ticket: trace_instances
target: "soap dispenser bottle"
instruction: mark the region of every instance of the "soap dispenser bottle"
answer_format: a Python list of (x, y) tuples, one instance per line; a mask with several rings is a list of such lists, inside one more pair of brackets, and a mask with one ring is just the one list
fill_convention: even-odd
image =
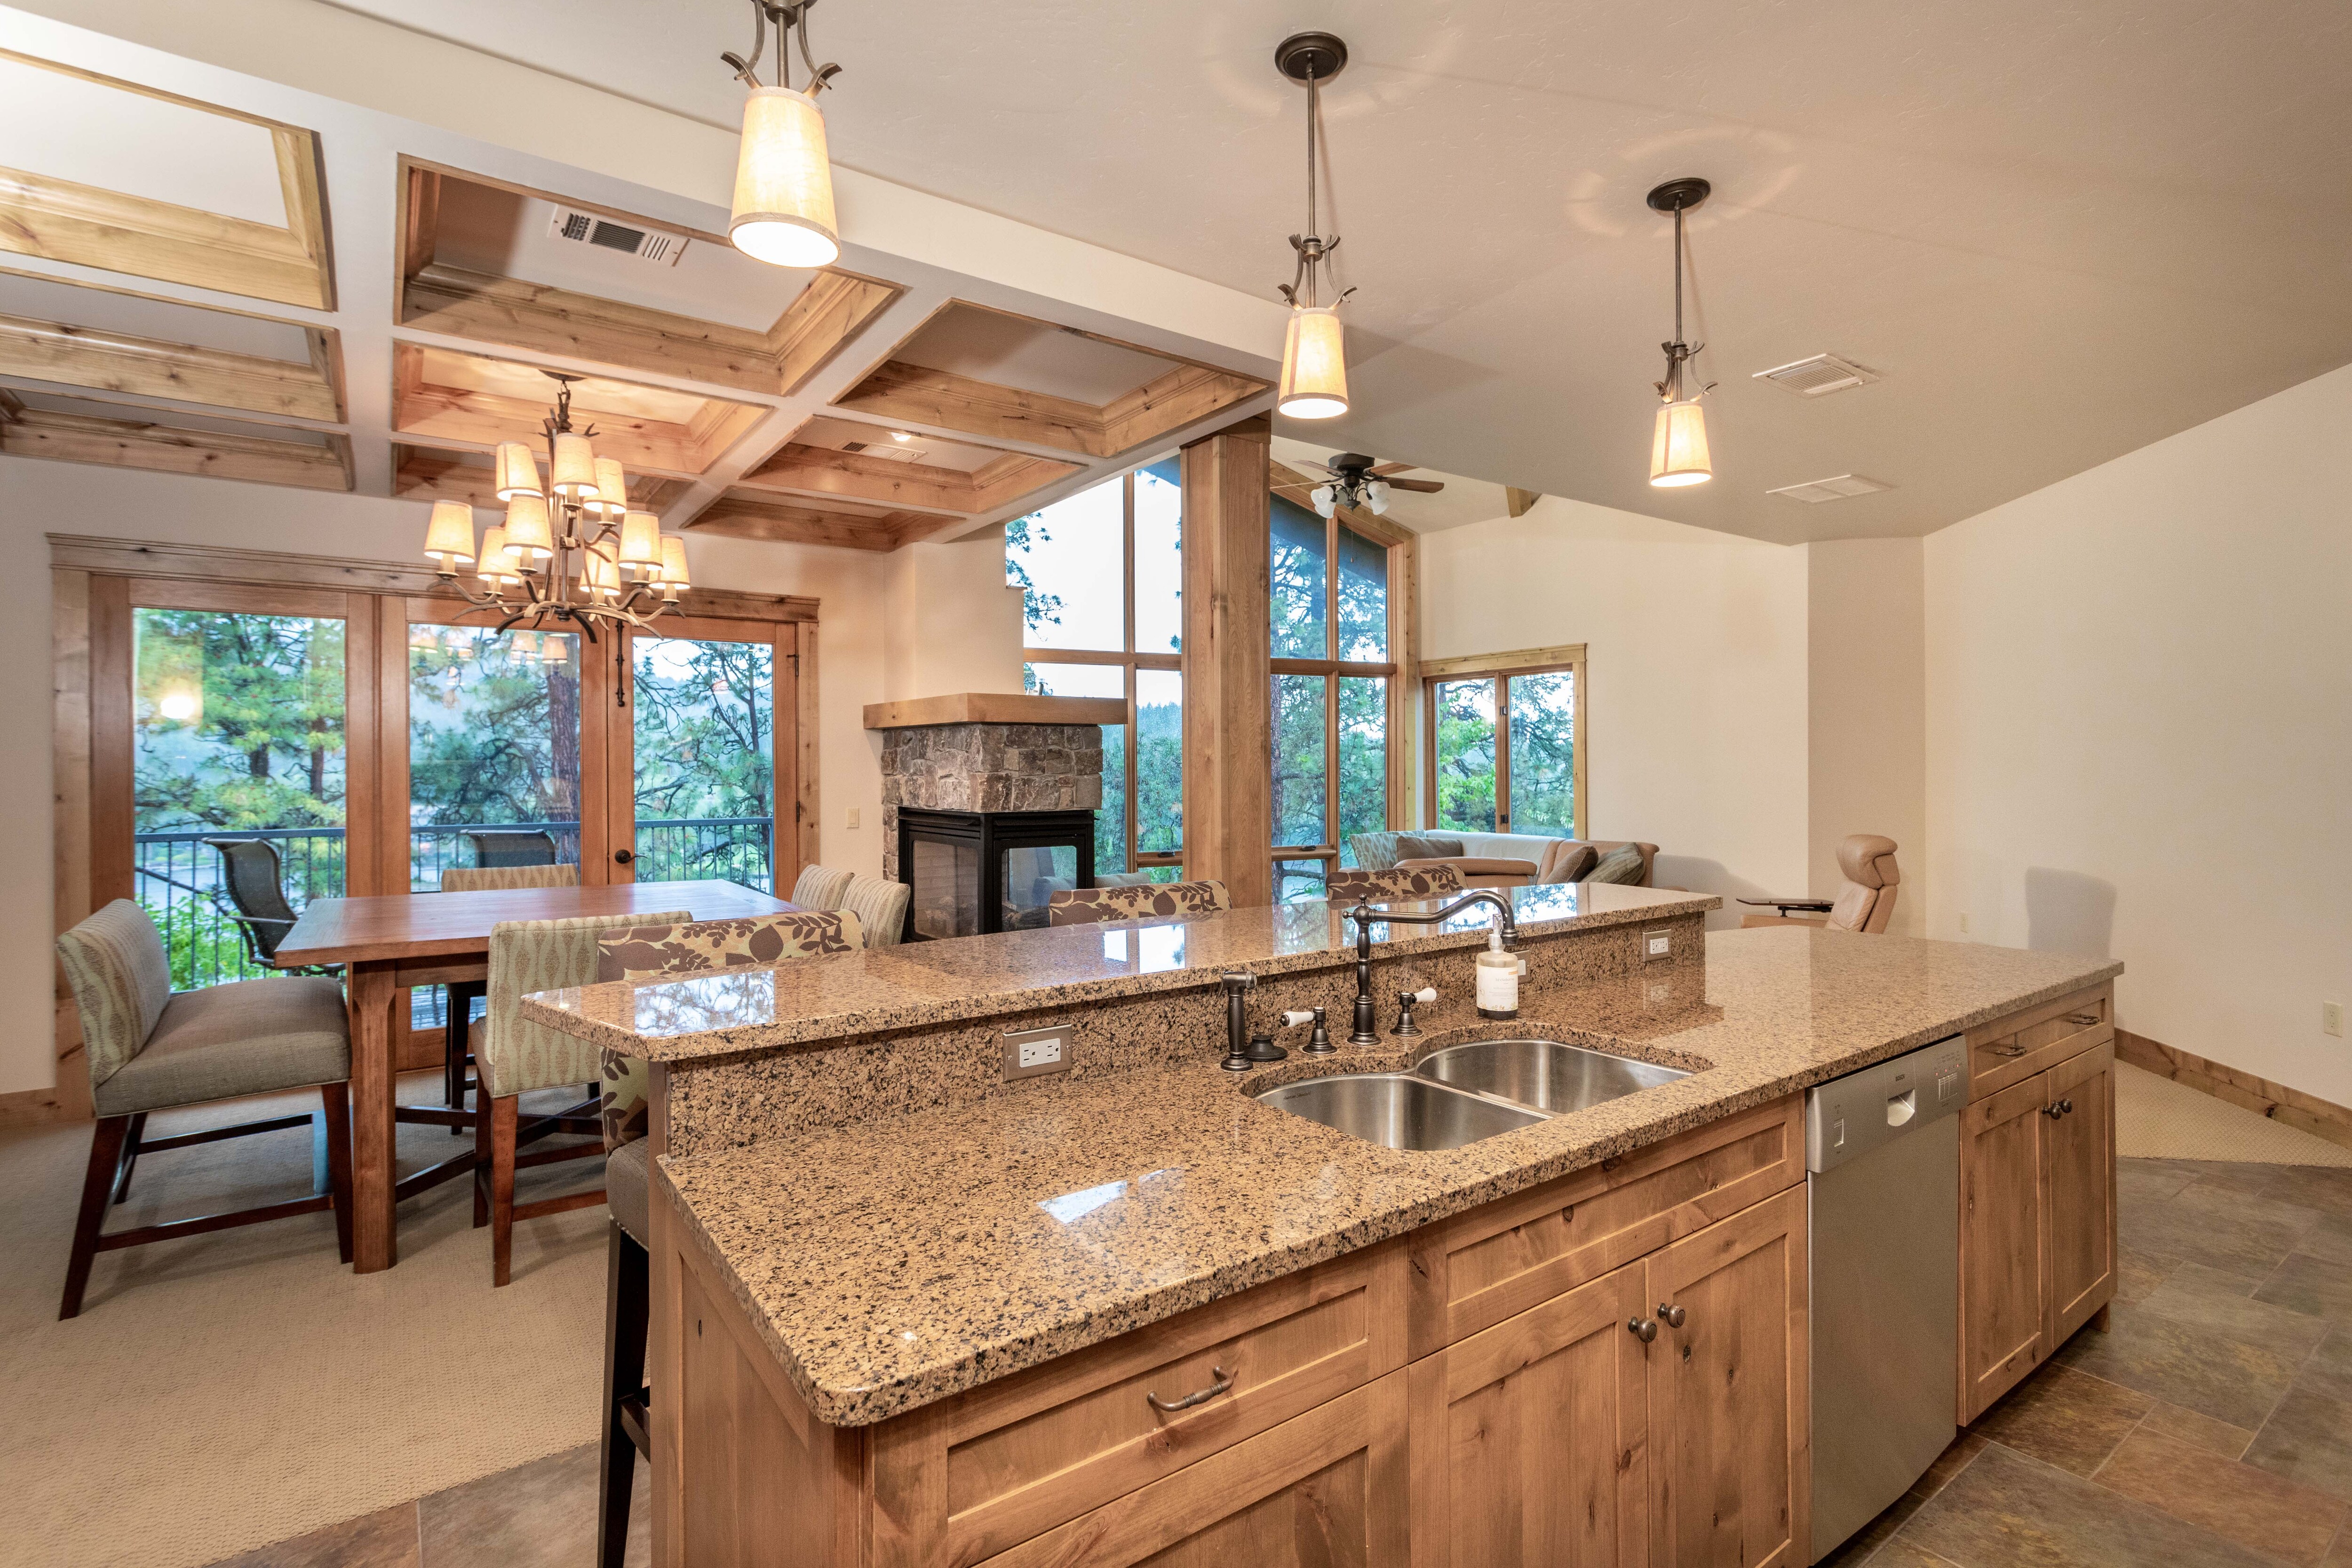
[(1500, 928), (1490, 930), (1489, 949), (1475, 955), (1475, 1006), (1479, 1017), (1491, 1020), (1511, 1020), (1518, 1016), (1517, 986), (1520, 965), (1518, 955), (1504, 949)]

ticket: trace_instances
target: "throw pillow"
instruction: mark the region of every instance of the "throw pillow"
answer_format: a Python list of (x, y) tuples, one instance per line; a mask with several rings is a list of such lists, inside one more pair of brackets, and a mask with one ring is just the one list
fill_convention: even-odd
[(1564, 842), (1547, 852), (1551, 863), (1543, 869), (1539, 880), (1547, 884), (1570, 883), (1587, 879), (1599, 859), (1598, 851), (1589, 844), (1568, 844)]
[(1643, 854), (1637, 846), (1629, 843), (1621, 846), (1601, 858), (1582, 879), (1589, 882), (1605, 882), (1639, 886), (1643, 874)]
[(1465, 856), (1465, 847), (1463, 839), (1400, 834), (1396, 837), (1396, 860), (1456, 858)]

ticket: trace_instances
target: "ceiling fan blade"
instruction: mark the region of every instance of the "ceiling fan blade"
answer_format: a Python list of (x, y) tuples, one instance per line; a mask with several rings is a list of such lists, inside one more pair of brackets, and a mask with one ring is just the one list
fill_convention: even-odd
[(1395, 474), (1412, 470), (1417, 465), (1405, 462), (1387, 462), (1375, 465), (1366, 471), (1371, 476), (1383, 478)]
[(1438, 481), (1389, 478), (1383, 481), (1392, 489), (1425, 493), (1437, 493), (1445, 488), (1442, 481)]

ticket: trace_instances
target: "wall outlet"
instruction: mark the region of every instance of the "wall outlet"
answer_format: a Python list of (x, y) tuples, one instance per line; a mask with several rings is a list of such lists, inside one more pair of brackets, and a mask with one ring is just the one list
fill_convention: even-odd
[(1643, 962), (1666, 959), (1671, 956), (1671, 932), (1664, 930), (1651, 930), (1643, 933)]
[(1004, 1078), (1008, 1080), (1067, 1070), (1071, 1065), (1071, 1026), (1062, 1025), (1004, 1033)]
[(2344, 1033), (2343, 1005), (2339, 1002), (2327, 1001), (2322, 1004), (2321, 1013), (2323, 1032), (2329, 1036), (2341, 1037)]
[(855, 830), (860, 828), (861, 816), (860, 807), (846, 808), (845, 825), (846, 829)]

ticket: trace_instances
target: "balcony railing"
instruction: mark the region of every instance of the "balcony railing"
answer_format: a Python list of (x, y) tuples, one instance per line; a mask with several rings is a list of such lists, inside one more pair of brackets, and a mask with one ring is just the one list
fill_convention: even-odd
[[(268, 840), (279, 851), (286, 898), (298, 913), (311, 899), (341, 896), (345, 884), (345, 829), (329, 827), (184, 830), (134, 835), (135, 896), (163, 931), (175, 991), (271, 973), (248, 961), (216, 850), (203, 842), (209, 837)], [(639, 881), (723, 879), (772, 891), (773, 820), (766, 816), (639, 820), (633, 870)], [(411, 890), (436, 890), (442, 869), (472, 864), (472, 850), (461, 838), (467, 832), (546, 832), (555, 839), (558, 861), (579, 861), (579, 824), (575, 822), (425, 825), (410, 830)], [(420, 998), (416, 1025), (439, 1024), (436, 987)]]

